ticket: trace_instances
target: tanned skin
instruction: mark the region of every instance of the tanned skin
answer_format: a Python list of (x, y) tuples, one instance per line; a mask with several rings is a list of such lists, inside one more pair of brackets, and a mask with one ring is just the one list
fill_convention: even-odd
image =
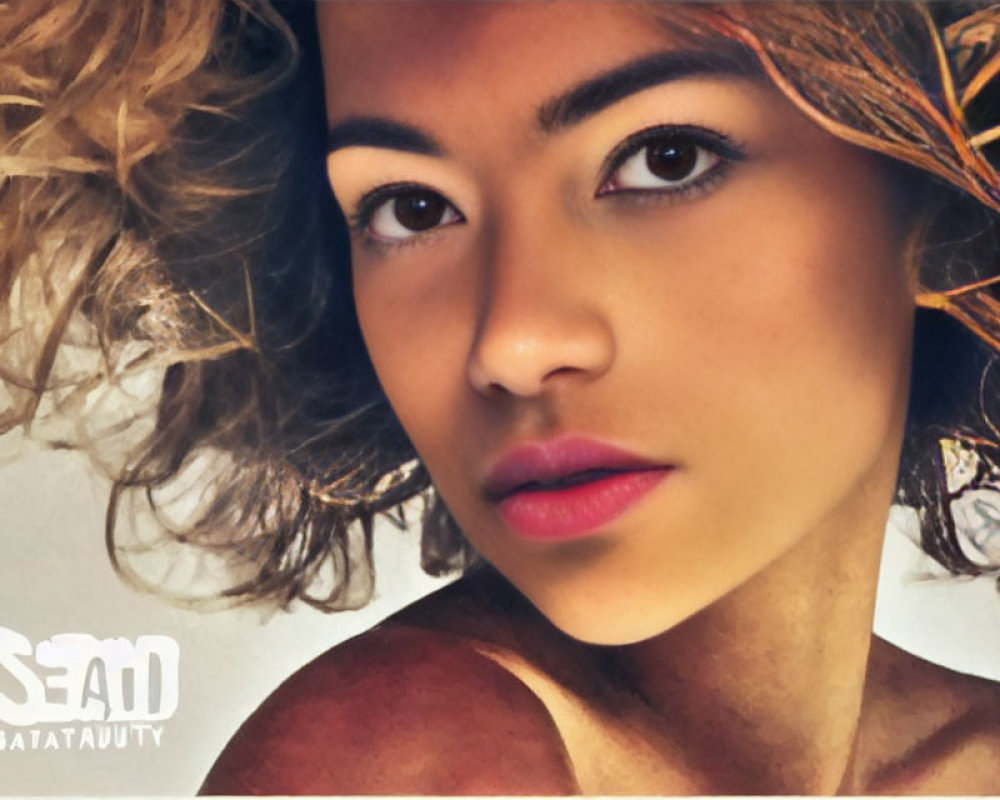
[[(585, 647), (558, 632), (492, 570), (484, 569), (401, 612), (385, 624), (318, 658), (286, 681), (234, 736), (201, 788), (202, 794), (539, 794), (705, 794), (759, 790), (743, 783), (748, 777), (721, 752), (711, 765), (700, 763), (683, 746), (655, 734), (649, 701), (632, 690), (618, 652)], [(993, 682), (957, 673), (920, 660), (873, 636), (863, 720), (855, 739), (850, 769), (838, 794), (993, 794), (1000, 790), (1000, 692)]]

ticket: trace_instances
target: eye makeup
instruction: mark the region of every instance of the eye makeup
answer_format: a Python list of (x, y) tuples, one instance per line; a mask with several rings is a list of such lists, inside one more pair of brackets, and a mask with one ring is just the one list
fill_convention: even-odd
[(377, 187), (364, 194), (357, 203), (357, 210), (348, 217), (348, 225), (352, 232), (367, 237), (379, 245), (396, 246), (441, 227), (466, 221), (461, 213), (440, 193), (423, 184), (412, 182), (396, 182)]
[(599, 198), (618, 195), (635, 196), (670, 196), (678, 199), (689, 196), (722, 178), (731, 165), (746, 158), (746, 149), (722, 133), (705, 127), (689, 125), (657, 125), (639, 131), (629, 136), (612, 150), (605, 160), (600, 171), (601, 179), (595, 196)]
[[(746, 159), (746, 149), (721, 132), (698, 125), (663, 124), (645, 128), (628, 136), (611, 150), (600, 166), (594, 199), (625, 199), (647, 201), (692, 199), (710, 189), (723, 179), (733, 164)], [(353, 235), (368, 247), (386, 250), (425, 241), (436, 232), (446, 227), (466, 223), (466, 217), (444, 194), (421, 182), (398, 181), (377, 186), (361, 195), (353, 212), (348, 214), (348, 224)]]

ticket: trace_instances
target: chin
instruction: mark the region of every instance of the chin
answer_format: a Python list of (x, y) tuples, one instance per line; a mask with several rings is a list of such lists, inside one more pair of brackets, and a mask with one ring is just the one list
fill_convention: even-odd
[(655, 612), (646, 605), (630, 604), (626, 606), (610, 603), (597, 605), (580, 603), (574, 603), (565, 607), (549, 609), (540, 606), (541, 613), (556, 627), (568, 636), (587, 644), (603, 646), (625, 646), (648, 640), (666, 632), (682, 622), (698, 610), (694, 608), (688, 612), (678, 609), (655, 608)]

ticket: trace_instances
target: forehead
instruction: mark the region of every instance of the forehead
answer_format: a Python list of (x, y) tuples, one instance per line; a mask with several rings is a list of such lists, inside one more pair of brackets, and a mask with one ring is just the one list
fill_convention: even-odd
[(382, 0), (320, 2), (318, 15), (329, 111), (331, 119), (377, 111), (412, 112), (449, 106), (458, 108), (487, 99), (499, 106), (529, 102), (563, 90), (566, 86), (640, 56), (671, 49), (671, 38), (665, 27), (658, 22), (649, 4), (607, 0), (573, 0), (502, 2), (394, 2)]

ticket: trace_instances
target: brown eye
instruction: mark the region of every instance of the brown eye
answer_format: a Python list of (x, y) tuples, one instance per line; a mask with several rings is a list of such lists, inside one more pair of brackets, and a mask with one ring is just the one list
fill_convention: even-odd
[(417, 190), (396, 197), (392, 204), (396, 221), (403, 227), (414, 232), (425, 231), (440, 224), (449, 205), (439, 194), (423, 190)]
[(646, 167), (651, 174), (666, 181), (679, 181), (689, 176), (694, 170), (698, 163), (699, 147), (691, 141), (686, 141), (680, 138), (665, 138), (648, 144), (644, 149), (646, 154), (645, 159)]
[(609, 159), (613, 165), (596, 195), (601, 196), (623, 193), (678, 194), (698, 187), (721, 168), (744, 158), (744, 154), (721, 135), (704, 129), (674, 130), (660, 128), (642, 131), (626, 140)]
[(373, 239), (391, 243), (406, 241), (436, 228), (463, 221), (462, 215), (438, 192), (418, 187), (403, 187), (382, 193), (377, 202), (367, 215), (367, 221), (363, 227)]

